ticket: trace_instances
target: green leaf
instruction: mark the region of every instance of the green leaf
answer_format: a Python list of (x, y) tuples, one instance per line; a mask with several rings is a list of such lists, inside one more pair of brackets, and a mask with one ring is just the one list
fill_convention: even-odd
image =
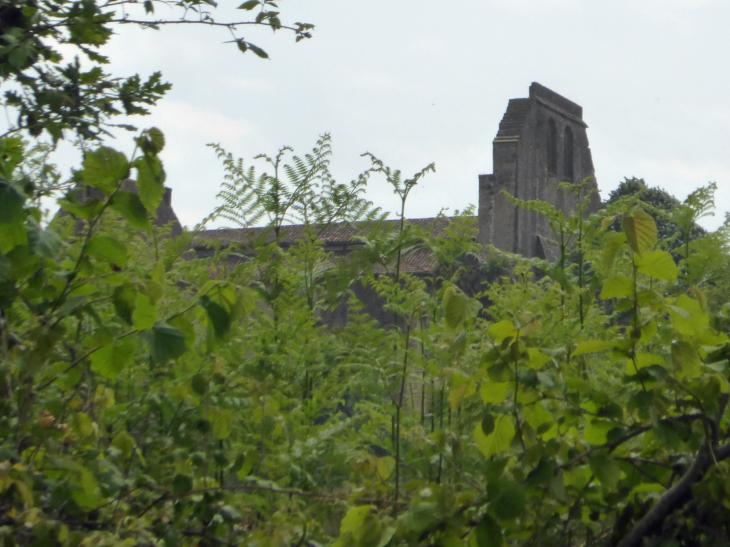
[(647, 353), (637, 353), (635, 357), (635, 364), (633, 359), (628, 359), (626, 363), (626, 373), (629, 377), (637, 374), (637, 367), (639, 371), (650, 366), (663, 366), (666, 364), (663, 358), (659, 355)]
[(84, 155), (82, 179), (84, 185), (100, 190), (106, 194), (111, 194), (116, 188), (120, 182), (128, 177), (129, 171), (129, 163), (125, 155), (108, 147), (101, 147), (92, 152), (86, 152)]
[(493, 341), (497, 344), (500, 344), (505, 338), (512, 338), (517, 336), (518, 331), (511, 322), (506, 319), (495, 324), (491, 325), (488, 332)]
[(19, 188), (5, 180), (0, 179), (0, 224), (12, 224), (18, 222), (22, 222), (25, 218), (25, 211), (24, 207), (25, 201), (25, 196)]
[(482, 400), (485, 404), (496, 403), (496, 404), (503, 403), (506, 399), (510, 384), (507, 382), (492, 382), (488, 381), (483, 383), (480, 388), (480, 393)]
[(348, 532), (354, 532), (361, 527), (366, 516), (372, 513), (373, 507), (368, 505), (358, 507), (354, 507), (348, 510), (348, 511), (341, 521), (340, 530), (341, 534)]
[(482, 306), (478, 301), (469, 297), (454, 286), (446, 288), (442, 302), (442, 306), (444, 311), (444, 319), (448, 328), (452, 330), (456, 329), (465, 322), (477, 316)]
[(261, 4), (260, 0), (250, 0), (246, 2), (245, 2), (236, 9), (240, 9), (250, 11), (257, 7), (261, 5)]
[(395, 459), (389, 456), (378, 458), (376, 468), (379, 476), (382, 481), (387, 481), (391, 476), (395, 468)]
[(602, 445), (607, 443), (607, 434), (617, 426), (609, 421), (597, 419), (592, 419), (586, 426), (584, 432), (583, 439), (590, 444), (596, 446)]
[[(118, 316), (127, 324), (132, 324), (133, 320), (132, 318), (136, 305), (137, 292), (132, 284), (126, 283), (115, 288), (112, 297), (112, 302)], [(155, 317), (150, 326), (154, 323)]]
[(152, 329), (151, 336), (151, 353), (153, 360), (159, 363), (165, 363), (170, 360), (175, 359), (184, 354), (186, 350), (185, 337), (182, 331), (167, 324), (162, 322), (157, 322)]
[(554, 462), (550, 457), (542, 456), (538, 464), (527, 476), (527, 483), (531, 486), (542, 486), (550, 484), (554, 477), (556, 468)]
[(138, 144), (144, 153), (152, 156), (159, 154), (163, 149), (165, 145), (165, 137), (161, 130), (153, 126), (152, 128), (145, 130), (137, 141)]
[(261, 58), (268, 59), (269, 57), (267, 53), (262, 49), (255, 45), (249, 42), (247, 42), (248, 48)]
[(660, 250), (648, 252), (637, 258), (638, 273), (660, 280), (667, 281), (676, 281), (679, 271), (670, 253)]
[(118, 191), (114, 196), (110, 207), (124, 218), (132, 227), (148, 231), (150, 230), (151, 226), (148, 214), (139, 196), (135, 193), (123, 191)]
[(109, 262), (114, 265), (121, 268), (125, 267), (127, 263), (127, 253), (126, 246), (116, 239), (109, 236), (99, 235), (90, 238), (87, 248), (88, 255), (92, 257), (100, 260)]
[(437, 503), (421, 503), (410, 509), (404, 518), (404, 522), (409, 530), (415, 534), (420, 535), (435, 525), (439, 522), (438, 518), (436, 514), (438, 507)]
[(600, 297), (603, 300), (615, 298), (624, 298), (630, 296), (633, 291), (633, 281), (628, 277), (619, 275), (614, 277), (609, 278), (604, 281), (602, 291)]
[(149, 297), (142, 293), (136, 293), (134, 309), (132, 316), (132, 322), (135, 329), (140, 330), (147, 330), (152, 328), (155, 324), (158, 318), (158, 311), (156, 307)]
[(101, 500), (102, 496), (101, 491), (95, 477), (88, 469), (80, 467), (78, 479), (74, 482), (77, 489), (71, 494), (75, 502), (84, 510), (89, 511), (97, 508)]
[(135, 444), (134, 438), (125, 431), (121, 431), (113, 439), (111, 444), (120, 451), (124, 460), (128, 460), (132, 455), (134, 450)]
[(591, 340), (589, 341), (578, 344), (575, 350), (572, 354), (572, 356), (577, 356), (587, 354), (602, 353), (611, 350), (614, 346), (614, 344), (610, 342), (599, 340)]
[(206, 377), (199, 373), (194, 375), (191, 379), (191, 386), (194, 393), (202, 397), (207, 392), (209, 383)]
[(614, 232), (607, 236), (603, 243), (603, 249), (601, 253), (601, 263), (606, 273), (610, 275), (613, 269), (616, 257), (620, 249), (627, 241), (625, 234)]
[(486, 436), (489, 436), (494, 431), (495, 427), (495, 421), (493, 416), (490, 412), (485, 412), (482, 419), (481, 424), (482, 433)]
[(502, 530), (498, 523), (489, 515), (484, 515), (475, 530), (475, 535), (477, 547), (502, 547), (503, 543), (503, 537)]
[(631, 214), (624, 214), (622, 220), (622, 228), (629, 244), (633, 251), (640, 256), (653, 247), (657, 239), (657, 227), (652, 217), (648, 213), (638, 210)]
[(92, 371), (102, 376), (111, 380), (115, 380), (129, 363), (134, 352), (134, 345), (131, 338), (125, 338), (115, 343), (106, 345), (94, 353), (90, 356), (90, 367)]
[(173, 493), (177, 495), (181, 495), (186, 493), (192, 490), (193, 486), (193, 482), (192, 478), (186, 475), (180, 474), (176, 474), (173, 479), (172, 484), (172, 489)]
[(25, 225), (21, 223), (4, 224), (0, 223), (0, 252), (4, 253), (8, 253), (17, 246), (26, 245), (28, 241), (27, 229)]
[(528, 367), (534, 370), (538, 370), (542, 369), (545, 364), (552, 360), (552, 357), (545, 354), (535, 348), (530, 348), (527, 350), (528, 354), (528, 361), (527, 363)]
[(165, 190), (164, 188), (165, 174), (160, 161), (156, 156), (147, 155), (137, 158), (132, 165), (137, 169), (137, 179), (136, 183), (139, 189), (139, 198), (148, 212), (152, 217), (156, 217), (157, 209), (163, 198)]
[(496, 418), (494, 431), (489, 435), (485, 435), (482, 430), (481, 423), (477, 424), (474, 432), (478, 448), (484, 455), (488, 459), (500, 453), (508, 450), (515, 435), (515, 429), (513, 424), (511, 418), (501, 415)]
[(210, 418), (213, 428), (213, 433), (216, 439), (221, 440), (227, 439), (230, 435), (235, 424), (235, 416), (230, 409), (211, 409), (210, 414)]
[(681, 377), (685, 379), (690, 379), (698, 377), (701, 373), (701, 358), (696, 348), (689, 341), (675, 341), (671, 347), (671, 354), (672, 362), (679, 372)]
[(709, 316), (702, 309), (700, 302), (691, 298), (686, 295), (681, 295), (669, 309), (670, 318), (672, 325), (678, 333), (691, 337), (701, 337), (709, 328)]
[(201, 297), (199, 301), (206, 313), (208, 321), (216, 339), (221, 340), (225, 338), (229, 334), (231, 325), (231, 314), (221, 305), (212, 301), (207, 295)]
[(617, 463), (605, 452), (599, 452), (590, 457), (589, 461), (590, 467), (592, 472), (600, 482), (604, 492), (614, 491), (618, 484), (620, 477), (620, 469)]
[(492, 506), (495, 514), (498, 518), (506, 520), (512, 520), (519, 517), (524, 513), (526, 500), (524, 488), (521, 484), (513, 480), (503, 480), (500, 485), (500, 493)]
[(53, 258), (58, 254), (63, 244), (57, 234), (49, 230), (43, 230), (35, 219), (31, 217), (26, 223), (28, 240), (31, 253), (42, 258), (48, 259)]

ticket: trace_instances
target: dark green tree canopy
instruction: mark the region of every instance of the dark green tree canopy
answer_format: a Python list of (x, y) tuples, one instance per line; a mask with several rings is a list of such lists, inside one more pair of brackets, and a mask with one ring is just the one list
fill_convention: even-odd
[[(247, 39), (240, 31), (253, 25), (292, 32), (298, 41), (311, 36), (312, 25), (305, 23), (283, 24), (277, 4), (271, 0), (251, 0), (239, 5), (243, 17), (233, 20), (221, 20), (215, 17), (217, 5), (213, 0), (77, 0), (3, 0), (0, 10), (0, 84), (4, 90), (4, 104), (18, 115), (4, 136), (25, 130), (35, 138), (46, 132), (56, 142), (68, 132), (85, 140), (98, 140), (106, 134), (115, 117), (121, 115), (144, 115), (171, 87), (157, 71), (146, 79), (137, 75), (122, 77), (107, 72), (108, 60), (100, 51), (120, 25), (135, 25), (147, 28), (158, 29), (166, 25), (200, 25), (223, 28), (231, 32), (233, 43), (244, 53), (250, 51), (262, 58), (269, 57), (264, 50)], [(64, 59), (60, 45), (74, 47), (78, 55), (73, 59)], [(176, 17), (162, 18), (156, 15), (156, 7), (164, 7)]]

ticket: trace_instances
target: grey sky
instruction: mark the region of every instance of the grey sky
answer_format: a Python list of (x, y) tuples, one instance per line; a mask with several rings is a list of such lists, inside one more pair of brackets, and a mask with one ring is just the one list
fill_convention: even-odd
[[(302, 155), (311, 149), (320, 133), (331, 132), (334, 146), (333, 171), (340, 182), (350, 181), (369, 164), (359, 155), (368, 150), (408, 176), (433, 161), (437, 172), (427, 176), (411, 197), (407, 217), (435, 216), (443, 206), (453, 211), (477, 203), (479, 173), (492, 173), (491, 143), (509, 99), (527, 96), (529, 84), (536, 80), (583, 106), (598, 182), (604, 198), (626, 176), (644, 177), (650, 185), (660, 185), (680, 198), (699, 185), (718, 182), (718, 216), (706, 226), (716, 227), (730, 203), (730, 156), (727, 152), (730, 117), (728, 66), (730, 2), (725, 0), (470, 0), (447, 2), (431, 0), (283, 0), (280, 5), (284, 22), (301, 21), (315, 23), (314, 39), (295, 44), (291, 35), (258, 31), (246, 37), (267, 48), (271, 61), (239, 53), (224, 31), (178, 27), (159, 30), (122, 29), (109, 48), (115, 75), (146, 74), (159, 69), (175, 86), (150, 118), (134, 120), (139, 127), (156, 125), (165, 132), (169, 144), (163, 155), (176, 211), (184, 225), (194, 225), (213, 209), (223, 170), (206, 143), (215, 141), (248, 162), (259, 152), (273, 153), (285, 143)], [(396, 202), (382, 179), (373, 178), (368, 191), (369, 199), (393, 212)], [(112, 146), (128, 148), (129, 137), (125, 133)], [(220, 0), (226, 10), (243, 1)]]

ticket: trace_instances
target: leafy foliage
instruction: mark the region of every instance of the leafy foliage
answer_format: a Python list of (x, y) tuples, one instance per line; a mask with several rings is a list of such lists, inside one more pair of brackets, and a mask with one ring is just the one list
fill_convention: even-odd
[[(159, 130), (147, 130), (138, 137), (138, 156), (130, 158), (104, 146), (87, 152), (79, 177), (105, 197), (85, 203), (61, 202), (73, 216), (43, 229), (18, 156), (5, 155), (0, 192), (2, 392), (0, 396), (0, 502), (4, 514), (0, 531), (5, 544), (184, 545), (557, 545), (725, 544), (726, 492), (730, 344), (718, 277), (695, 277), (696, 266), (727, 255), (723, 231), (692, 241), (687, 255), (674, 256), (662, 248), (651, 218), (629, 202), (587, 217), (581, 208), (567, 218), (544, 203), (513, 201), (547, 216), (563, 258), (556, 264), (512, 257), (515, 268), (469, 294), (458, 287), (468, 273), (464, 256), (476, 256), (471, 215), (455, 215), (441, 232), (415, 229), (405, 218), (405, 197), (396, 230), (379, 221), (360, 224), (359, 251), (344, 261), (325, 251), (315, 236), (285, 248), (269, 241), (259, 242), (240, 260), (241, 247), (219, 248), (211, 259), (183, 260), (194, 233), (168, 238), (150, 223), (164, 172), (157, 156), (165, 142)], [(358, 200), (362, 177), (346, 188), (356, 206), (338, 207), (327, 168), (328, 141), (324, 138), (305, 160), (271, 161), (287, 177), (243, 175), (223, 191), (245, 188), (252, 196), (243, 219), (262, 211), (273, 227), (298, 214), (315, 230), (326, 222), (352, 221), (371, 207)], [(421, 279), (396, 266), (411, 248), (429, 248), (440, 263), (436, 280)], [(353, 294), (356, 285), (374, 291), (394, 318), (390, 325), (373, 322)], [(336, 330), (322, 320), (324, 311), (347, 301), (347, 324)], [(401, 175), (374, 160), (374, 170), (403, 192)], [(135, 165), (139, 195), (120, 190)], [(614, 214), (622, 217), (623, 233), (613, 232)]]
[[(145, 80), (138, 75), (121, 78), (103, 71), (109, 60), (98, 50), (106, 44), (119, 25), (136, 25), (145, 28), (158, 29), (166, 25), (190, 24), (227, 28), (241, 52), (251, 51), (259, 57), (269, 57), (263, 49), (239, 35), (238, 30), (254, 25), (293, 32), (298, 41), (311, 36), (312, 25), (304, 23), (282, 24), (276, 3), (271, 0), (257, 0), (243, 3), (239, 8), (244, 15), (243, 19), (220, 21), (213, 16), (217, 5), (213, 0), (185, 0), (174, 2), (163, 0), (126, 1), (10, 0), (0, 5), (0, 77), (5, 88), (5, 105), (17, 114), (17, 120), (3, 136), (24, 130), (36, 138), (45, 133), (56, 142), (69, 132), (83, 140), (98, 140), (107, 134), (114, 118), (120, 115), (144, 115), (171, 87), (157, 71)], [(61, 46), (70, 47), (83, 58), (64, 63)], [(159, 17), (154, 13), (157, 7), (172, 9), (180, 18)], [(120, 125), (125, 128), (135, 130), (129, 125)]]

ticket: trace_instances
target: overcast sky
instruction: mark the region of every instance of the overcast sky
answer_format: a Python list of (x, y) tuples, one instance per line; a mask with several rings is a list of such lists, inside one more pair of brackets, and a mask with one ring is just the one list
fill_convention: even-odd
[[(225, 30), (185, 27), (167, 28), (159, 31), (124, 28), (108, 47), (114, 75), (148, 74), (159, 69), (174, 88), (147, 119), (135, 119), (137, 126), (158, 126), (166, 133), (168, 145), (163, 155), (175, 209), (182, 223), (191, 227), (213, 210), (223, 171), (207, 143), (216, 141), (249, 164), (258, 152), (275, 153), (281, 145), (292, 145), (300, 155), (310, 151), (321, 133), (330, 132), (333, 139), (332, 169), (339, 182), (348, 182), (369, 165), (360, 155), (368, 150), (408, 176), (433, 161), (437, 172), (426, 177), (413, 194), (406, 215), (412, 218), (434, 216), (445, 206), (453, 211), (478, 202), (478, 175), (492, 172), (492, 141), (510, 98), (527, 97), (530, 82), (537, 81), (583, 106), (598, 182), (603, 198), (625, 177), (641, 177), (681, 198), (698, 186), (714, 180), (719, 185), (717, 218), (705, 225), (715, 228), (730, 205), (730, 120), (728, 55), (730, 51), (730, 2), (724, 0), (409, 0), (281, 0), (282, 22), (305, 21), (316, 25), (313, 39), (295, 44), (291, 35), (260, 30), (245, 36), (268, 50), (270, 61), (237, 51)], [(377, 205), (395, 211), (394, 195), (381, 179), (372, 178), (367, 196)], [(230, 13), (243, 0), (220, 0), (220, 5)], [(129, 137), (123, 134), (113, 145), (127, 150)]]

